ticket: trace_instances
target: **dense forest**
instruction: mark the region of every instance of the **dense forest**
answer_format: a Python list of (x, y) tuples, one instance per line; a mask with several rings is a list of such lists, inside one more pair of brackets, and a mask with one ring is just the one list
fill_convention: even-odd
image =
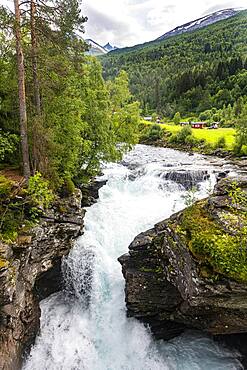
[(140, 102), (145, 115), (155, 112), (166, 117), (173, 117), (176, 112), (180, 112), (181, 116), (201, 115), (201, 119), (206, 119), (211, 116), (216, 121), (223, 120), (227, 125), (232, 125), (234, 120), (240, 115), (247, 101), (247, 11), (243, 11), (234, 17), (224, 20), (200, 30), (169, 38), (163, 41), (148, 43), (134, 47), (117, 50), (101, 58), (104, 68), (104, 74), (106, 78), (113, 78), (121, 68), (129, 73), (131, 91)]
[(133, 99), (129, 90), (127, 73), (121, 70), (112, 81), (104, 82), (101, 65), (95, 58), (84, 56), (88, 46), (79, 35), (83, 34), (86, 17), (82, 16), (80, 1), (52, 0), (54, 1), (32, 0), (21, 2), (15, 0), (9, 8), (0, 6), (0, 169), (0, 239), (7, 241), (16, 239), (19, 229), (25, 225), (32, 226), (45, 210), (53, 205), (58, 196), (63, 197), (71, 196), (75, 191), (75, 186), (80, 187), (98, 173), (102, 162), (119, 160), (124, 152), (138, 141), (139, 103)]
[[(124, 72), (120, 72), (113, 81), (107, 83), (103, 80), (101, 66), (97, 59), (84, 56), (87, 46), (78, 35), (78, 31), (82, 32), (87, 19), (80, 14), (80, 2), (59, 0), (49, 1), (30, 0), (21, 4), (17, 1), (13, 2), (15, 6), (15, 13), (4, 7), (0, 8), (0, 20), (1, 26), (0, 41), (0, 157), (3, 167), (7, 165), (18, 165), (23, 162), (24, 175), (28, 177), (38, 171), (49, 180), (53, 187), (60, 188), (67, 181), (81, 182), (97, 172), (101, 161), (119, 159), (126, 148), (137, 141), (137, 126), (139, 115), (139, 104), (133, 101), (128, 88), (128, 75)], [(117, 146), (120, 142), (126, 145)]]

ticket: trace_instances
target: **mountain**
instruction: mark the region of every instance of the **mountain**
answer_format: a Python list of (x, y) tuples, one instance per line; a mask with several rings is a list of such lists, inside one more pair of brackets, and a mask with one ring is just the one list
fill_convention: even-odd
[(210, 14), (203, 17), (187, 23), (177, 27), (161, 36), (154, 41), (160, 41), (170, 37), (173, 36), (179, 35), (186, 32), (190, 32), (205, 27), (222, 20), (229, 18), (238, 14), (240, 10), (239, 9), (229, 8), (231, 9), (226, 9), (215, 12)]
[(91, 39), (87, 39), (84, 41), (86, 41), (90, 48), (88, 52), (86, 53), (89, 55), (96, 56), (100, 55), (107, 54), (108, 51), (102, 46), (98, 44), (98, 43)]
[(117, 50), (117, 48), (116, 46), (112, 46), (109, 42), (104, 46), (102, 46), (93, 40), (91, 39), (87, 39), (85, 40), (89, 46), (90, 47), (88, 52), (87, 53), (88, 55), (97, 56), (107, 54), (107, 53), (112, 51)]
[[(104, 77), (111, 79), (115, 77), (121, 69), (128, 73), (131, 92), (136, 99), (140, 101), (143, 114), (148, 115), (155, 111), (162, 115), (172, 117), (177, 111), (183, 115), (198, 114), (213, 109), (220, 110), (232, 105), (241, 98), (247, 100), (247, 11), (239, 11), (237, 14), (199, 29), (195, 29), (191, 32), (184, 32), (170, 37), (129, 48), (119, 49), (101, 57), (101, 61), (103, 65)], [(192, 29), (197, 21), (197, 26), (206, 21), (204, 16), (204, 20), (189, 22)], [(222, 11), (221, 16), (229, 14)]]
[(112, 46), (109, 42), (104, 46), (104, 49), (108, 52), (110, 52), (119, 48), (115, 47), (117, 46)]

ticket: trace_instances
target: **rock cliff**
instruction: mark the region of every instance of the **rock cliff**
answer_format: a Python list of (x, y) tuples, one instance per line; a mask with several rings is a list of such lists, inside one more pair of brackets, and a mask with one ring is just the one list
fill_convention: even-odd
[(126, 282), (126, 302), (129, 315), (138, 318), (149, 325), (152, 331), (158, 338), (169, 339), (175, 337), (187, 328), (198, 329), (213, 335), (224, 335), (247, 332), (247, 264), (246, 259), (247, 221), (247, 178), (243, 177), (235, 180), (227, 178), (219, 181), (215, 188), (214, 194), (207, 199), (197, 203), (185, 210), (174, 215), (168, 219), (159, 223), (152, 229), (137, 236), (129, 247), (129, 253), (119, 258)]
[(82, 233), (84, 213), (81, 207), (81, 192), (77, 190), (74, 195), (69, 197), (57, 200), (53, 207), (41, 220), (37, 226), (19, 236), (17, 241), (9, 245), (0, 242), (0, 356), (1, 360), (0, 369), (9, 370), (19, 369), (21, 365), (22, 356), (25, 350), (32, 344), (39, 329), (39, 321), (40, 315), (39, 300), (61, 289), (62, 280), (61, 271), (61, 263), (62, 257), (68, 254), (73, 244), (73, 240)]

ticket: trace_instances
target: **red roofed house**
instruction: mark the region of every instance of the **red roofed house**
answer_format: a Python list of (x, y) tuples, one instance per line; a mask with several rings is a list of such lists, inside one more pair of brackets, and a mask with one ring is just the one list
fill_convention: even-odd
[(191, 125), (192, 128), (203, 129), (205, 124), (204, 122), (193, 122)]

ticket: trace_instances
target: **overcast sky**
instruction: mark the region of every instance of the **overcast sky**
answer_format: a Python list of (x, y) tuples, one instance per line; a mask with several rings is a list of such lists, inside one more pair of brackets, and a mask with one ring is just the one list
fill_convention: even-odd
[(158, 37), (177, 26), (205, 15), (214, 11), (231, 7), (240, 7), (247, 8), (247, 0), (149, 0), (84, 0), (82, 5), (83, 15), (88, 16), (88, 21), (85, 26), (86, 31), (85, 37), (90, 38), (103, 45), (108, 42), (119, 47), (130, 46), (152, 40)]
[[(90, 38), (104, 46), (108, 42), (118, 47), (129, 46), (155, 39), (171, 29), (205, 15), (218, 10), (233, 7), (237, 7), (247, 8), (247, 0), (82, 0), (82, 13), (88, 17), (88, 21), (85, 25), (85, 38)], [(0, 0), (0, 4), (12, 7), (14, 0)]]

